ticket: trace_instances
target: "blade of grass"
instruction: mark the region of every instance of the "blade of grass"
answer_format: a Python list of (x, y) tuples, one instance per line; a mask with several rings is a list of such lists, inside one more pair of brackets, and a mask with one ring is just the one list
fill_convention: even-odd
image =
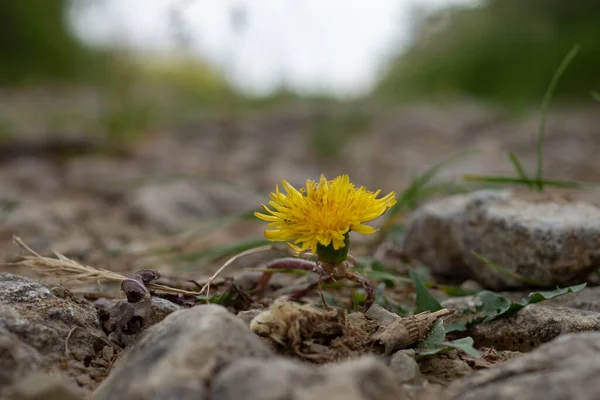
[(538, 189), (543, 190), (544, 185), (542, 181), (543, 169), (543, 146), (546, 118), (550, 102), (558, 82), (565, 71), (580, 50), (580, 45), (576, 44), (565, 57), (555, 72), (544, 96), (541, 108), (542, 111), (537, 140), (537, 165), (536, 178)]
[(443, 160), (426, 170), (423, 174), (412, 180), (411, 184), (402, 193), (395, 206), (388, 211), (390, 218), (398, 214), (404, 207), (411, 208), (416, 204), (415, 199), (423, 187), (432, 179), (437, 175), (442, 168), (467, 156), (477, 152), (473, 150), (468, 150), (451, 156)]
[(529, 181), (529, 179), (522, 165), (516, 155), (511, 151), (509, 153), (509, 158), (511, 162), (515, 168), (521, 180), (522, 179), (525, 183), (525, 181)]
[(510, 271), (503, 267), (495, 263), (474, 251), (470, 252), (478, 259), (502, 274), (514, 279), (520, 282), (537, 287), (542, 287), (546, 286), (544, 283), (522, 277), (522, 276), (514, 272)]
[[(518, 184), (533, 185), (537, 184), (537, 181), (529, 179), (530, 180), (523, 180), (522, 178), (498, 176), (482, 176), (465, 174), (461, 178), (462, 180), (476, 182), (511, 184)], [(599, 189), (600, 185), (574, 181), (550, 180), (541, 180), (542, 183), (547, 186), (552, 186), (561, 188), (584, 189)]]
[(181, 248), (191, 243), (195, 240), (199, 240), (206, 236), (237, 222), (252, 220), (254, 219), (254, 212), (259, 210), (257, 209), (252, 209), (235, 215), (215, 218), (206, 222), (203, 226), (183, 232), (177, 235), (173, 243), (165, 245), (152, 247), (147, 250), (147, 253), (153, 255), (162, 255), (177, 251), (181, 251)]
[[(185, 263), (189, 263), (202, 260), (215, 260), (242, 252), (268, 245), (270, 242), (263, 239), (251, 239), (221, 246), (214, 247), (206, 250), (193, 252), (174, 256), (171, 259), (172, 262)], [(186, 271), (202, 267), (198, 265), (187, 266), (179, 270)]]
[(410, 277), (413, 282), (415, 288), (416, 296), (416, 308), (413, 314), (417, 314), (425, 311), (429, 311), (434, 312), (443, 309), (443, 308), (437, 300), (427, 289), (417, 271), (411, 269), (409, 272)]
[[(389, 210), (386, 214), (386, 218), (379, 232), (374, 241), (374, 246), (376, 246), (384, 240), (388, 232), (393, 225), (396, 217), (405, 209), (412, 209), (424, 198), (423, 193), (428, 182), (436, 176), (442, 168), (450, 164), (477, 152), (474, 150), (468, 150), (453, 155), (432, 166), (419, 176), (413, 179), (408, 187), (402, 193), (398, 199), (396, 205)], [(444, 185), (442, 186), (437, 186), (434, 190), (427, 192), (428, 196), (434, 193), (440, 193), (449, 187)]]

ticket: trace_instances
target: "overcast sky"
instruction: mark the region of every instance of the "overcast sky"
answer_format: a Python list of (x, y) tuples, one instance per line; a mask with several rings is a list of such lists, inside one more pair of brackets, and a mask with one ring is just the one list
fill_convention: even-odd
[[(178, 48), (182, 43), (178, 38), (180, 33), (186, 34), (188, 48), (224, 72), (240, 89), (260, 94), (268, 94), (284, 82), (293, 90), (304, 92), (324, 91), (336, 95), (358, 95), (370, 90), (391, 51), (404, 43), (410, 26), (410, 11), (415, 4), (432, 8), (457, 3), (473, 3), (477, 0), (149, 0), (105, 0), (98, 2), (80, 2), (71, 15), (77, 33), (91, 43), (105, 44), (117, 42), (141, 51), (168, 52)], [(241, 31), (232, 30), (231, 9), (245, 9), (246, 21)]]

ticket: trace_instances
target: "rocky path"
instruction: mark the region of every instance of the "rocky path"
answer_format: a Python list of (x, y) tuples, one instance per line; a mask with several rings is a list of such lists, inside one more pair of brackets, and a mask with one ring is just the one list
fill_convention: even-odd
[[(322, 310), (316, 296), (314, 306), (274, 301), (312, 278), (276, 275), (263, 298), (252, 293), (261, 274), (243, 269), (262, 265), (265, 256), (245, 258), (225, 272), (215, 288), (228, 284), (235, 297), (226, 304), (196, 305), (152, 295), (138, 302), (127, 301), (117, 285), (106, 284), (104, 297), (95, 283), (78, 285), (42, 276), (23, 266), (3, 265), (0, 280), (0, 394), (16, 399), (239, 399), (507, 399), (512, 398), (595, 399), (600, 388), (593, 379), (600, 340), (600, 302), (596, 301), (600, 235), (600, 198), (595, 191), (538, 194), (498, 189), (434, 199), (407, 216), (404, 242), (394, 244), (420, 265), (426, 265), (438, 283), (498, 292), (506, 299), (526, 298), (535, 283), (549, 289), (587, 282), (586, 288), (453, 333), (457, 337), (472, 337), (480, 358), (458, 350), (420, 357), (419, 343), (429, 336), (433, 321), (407, 345), (386, 347), (384, 338), (397, 335), (407, 321), (384, 310), (376, 316), (349, 309)], [(127, 276), (145, 267), (161, 272), (160, 283), (193, 286), (187, 279), (203, 283), (223, 260), (177, 257), (243, 240), (262, 238), (262, 223), (242, 220), (217, 230), (215, 220), (255, 209), (282, 178), (300, 186), (308, 178), (346, 173), (359, 185), (400, 192), (413, 176), (454, 153), (477, 148), (480, 152), (442, 170), (441, 180), (463, 174), (514, 173), (505, 152), (516, 151), (529, 171), (534, 171), (537, 115), (514, 120), (493, 109), (464, 104), (448, 106), (418, 105), (394, 110), (331, 109), (326, 121), (345, 121), (361, 110), (361, 129), (345, 140), (335, 139), (335, 131), (324, 129), (323, 114), (308, 107), (296, 107), (272, 113), (250, 115), (233, 124), (207, 120), (148, 137), (127, 154), (89, 152), (77, 157), (58, 157), (55, 150), (25, 143), (16, 147), (6, 142), (0, 163), (1, 259), (5, 263), (21, 259), (22, 251), (11, 239), (16, 234), (40, 254), (52, 256), (52, 249), (83, 264), (108, 269)], [(547, 177), (599, 182), (596, 155), (600, 146), (596, 133), (600, 115), (594, 109), (561, 110), (549, 117), (545, 148)], [(444, 321), (447, 326), (482, 297), (470, 296), (445, 299), (441, 305), (456, 313)], [(383, 292), (414, 303), (413, 291), (404, 286)], [(506, 269), (499, 273), (471, 253), (483, 254)], [(344, 289), (330, 293), (345, 306), (350, 292)], [(199, 229), (208, 232), (188, 241), (183, 233)], [(166, 256), (156, 250), (167, 244), (172, 248)]]

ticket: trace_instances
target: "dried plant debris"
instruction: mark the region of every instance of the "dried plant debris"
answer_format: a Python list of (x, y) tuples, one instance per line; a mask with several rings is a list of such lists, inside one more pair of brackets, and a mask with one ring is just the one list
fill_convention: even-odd
[(389, 355), (395, 351), (413, 346), (428, 338), (433, 327), (440, 318), (450, 315), (453, 311), (444, 309), (432, 313), (426, 312), (406, 318), (401, 318), (395, 314), (385, 311), (396, 318), (392, 321), (384, 314), (383, 322), (373, 317), (380, 306), (372, 306), (376, 310), (370, 312), (370, 318), (359, 312), (348, 314), (342, 309), (322, 309), (309, 304), (300, 304), (284, 297), (276, 300), (271, 307), (255, 316), (250, 323), (251, 330), (268, 340), (279, 352), (317, 363), (321, 363), (344, 359), (367, 353), (375, 353)]
[(250, 324), (251, 330), (260, 336), (267, 338), (272, 344), (279, 348), (282, 352), (294, 354), (303, 358), (311, 359), (328, 358), (325, 354), (328, 350), (328, 346), (335, 339), (343, 336), (346, 326), (346, 313), (341, 309), (333, 309), (325, 310), (317, 308), (309, 304), (304, 305), (284, 298), (279, 298), (274, 301), (270, 308), (262, 312), (253, 318)]
[(148, 299), (151, 297), (150, 293), (147, 288), (146, 285), (152, 281), (158, 279), (161, 275), (154, 271), (146, 269), (144, 270), (137, 271), (121, 282), (121, 288), (125, 294), (129, 303), (137, 303), (143, 300)]
[(385, 327), (373, 337), (373, 345), (388, 356), (398, 350), (407, 348), (410, 346), (427, 339), (435, 324), (441, 318), (454, 314), (452, 310), (443, 309), (435, 312), (424, 312), (408, 317), (403, 318), (399, 317), (394, 321)]
[[(156, 272), (148, 270), (139, 271), (135, 274), (142, 274), (135, 277), (126, 277), (120, 274), (104, 269), (82, 265), (75, 261), (70, 259), (59, 253), (55, 252), (56, 258), (44, 257), (33, 250), (23, 242), (20, 238), (15, 236), (14, 238), (15, 243), (28, 253), (22, 257), (24, 259), (14, 264), (29, 267), (37, 272), (50, 277), (58, 278), (66, 282), (77, 282), (81, 283), (90, 282), (114, 281), (122, 283), (127, 280), (126, 287), (132, 287), (140, 282), (134, 284), (132, 281), (141, 281), (146, 289), (154, 290), (166, 293), (188, 296), (197, 296), (202, 294), (202, 291), (196, 292), (174, 288), (149, 282), (159, 276)], [(148, 279), (148, 283), (143, 281)]]

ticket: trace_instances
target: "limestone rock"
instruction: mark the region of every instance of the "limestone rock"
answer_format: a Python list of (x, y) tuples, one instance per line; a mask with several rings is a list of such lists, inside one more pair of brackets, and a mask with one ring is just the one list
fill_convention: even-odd
[(3, 327), (0, 327), (0, 387), (4, 387), (12, 383), (25, 374), (38, 369), (43, 365), (43, 358), (39, 352), (34, 348), (19, 340), (18, 336), (10, 332)]
[(563, 334), (587, 331), (600, 330), (600, 313), (563, 307), (551, 307), (539, 304), (534, 304), (521, 309), (515, 314), (485, 323), (475, 325), (469, 329), (469, 333), (473, 338), (477, 347), (483, 346), (492, 347), (498, 350), (528, 351), (542, 344), (550, 341)]
[(600, 398), (600, 382), (596, 379), (600, 373), (600, 332), (586, 332), (561, 336), (531, 352), (489, 369), (476, 372), (455, 382), (449, 386), (446, 399), (451, 400), (492, 400), (532, 400), (536, 399), (555, 400), (569, 399), (578, 400), (591, 400)]
[(199, 305), (192, 308), (176, 311), (170, 314), (161, 322), (143, 331), (134, 344), (123, 353), (113, 368), (109, 376), (98, 389), (93, 398), (95, 400), (104, 400), (116, 398), (140, 399), (153, 399), (156, 394), (173, 396), (181, 390), (190, 398), (202, 398), (206, 386), (217, 373), (230, 364), (246, 357), (263, 359), (273, 356), (272, 351), (260, 338), (253, 334), (242, 320), (231, 314), (224, 307), (217, 305)]
[(253, 309), (249, 310), (241, 311), (237, 314), (237, 316), (250, 326), (250, 324), (255, 317), (263, 312), (265, 310), (257, 309)]
[(134, 343), (140, 333), (147, 328), (156, 324), (164, 319), (169, 314), (180, 309), (180, 306), (162, 298), (154, 297), (150, 297), (136, 303), (129, 303), (128, 300), (120, 300), (103, 309), (101, 313), (101, 317), (104, 330), (109, 334), (109, 339), (113, 342), (121, 346), (128, 346)]
[(547, 194), (537, 194), (506, 190), (484, 190), (471, 193), (452, 196), (424, 205), (411, 216), (407, 224), (405, 251), (412, 257), (423, 262), (437, 275), (459, 279), (474, 279), (490, 290), (525, 288), (527, 284), (499, 272), (488, 266), (473, 255), (473, 251), (525, 278), (552, 287), (580, 283), (600, 264), (600, 208), (580, 201), (571, 201)]
[(396, 378), (396, 381), (400, 384), (407, 384), (418, 385), (422, 383), (423, 379), (421, 375), (419, 366), (414, 358), (414, 350), (399, 350), (390, 357), (389, 367), (393, 372)]
[[(75, 301), (69, 297), (59, 298), (44, 286), (21, 276), (5, 273), (0, 275), (0, 347), (6, 350), (0, 352), (0, 363), (3, 367), (0, 373), (0, 381), (6, 384), (21, 373), (47, 367), (66, 357), (73, 357), (81, 361), (93, 358), (99, 349), (99, 338), (105, 337), (95, 308), (90, 303)], [(67, 346), (65, 345), (67, 337), (69, 337)]]
[(61, 380), (47, 374), (35, 372), (24, 376), (13, 385), (5, 390), (0, 396), (4, 396), (8, 400), (82, 400), (83, 398), (69, 389)]
[(216, 378), (212, 388), (212, 400), (233, 400), (237, 399), (254, 400), (264, 399), (279, 400), (312, 400), (317, 399), (340, 400), (365, 400), (369, 399), (388, 400), (402, 400), (408, 398), (395, 380), (394, 375), (382, 362), (371, 356), (367, 356), (358, 359), (316, 368), (300, 362), (282, 358), (277, 358), (264, 362), (254, 359), (246, 359), (232, 365)]

